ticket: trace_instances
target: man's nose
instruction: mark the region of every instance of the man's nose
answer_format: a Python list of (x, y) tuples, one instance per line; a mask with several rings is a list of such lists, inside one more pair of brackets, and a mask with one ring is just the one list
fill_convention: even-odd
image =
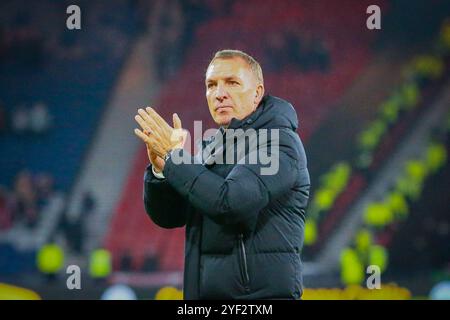
[(224, 87), (222, 87), (224, 86), (219, 84), (217, 87), (216, 94), (216, 99), (220, 101), (222, 101), (227, 98), (227, 93)]

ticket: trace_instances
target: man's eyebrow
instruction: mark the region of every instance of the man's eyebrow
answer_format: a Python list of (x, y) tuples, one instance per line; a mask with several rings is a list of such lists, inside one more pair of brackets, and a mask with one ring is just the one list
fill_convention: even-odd
[[(225, 81), (235, 80), (240, 81), (240, 78), (236, 76), (229, 76), (224, 78)], [(215, 83), (218, 81), (215, 79), (207, 79), (206, 78), (205, 83), (209, 84), (210, 83)]]
[(241, 80), (236, 76), (230, 76), (225, 78), (226, 81), (233, 80)]

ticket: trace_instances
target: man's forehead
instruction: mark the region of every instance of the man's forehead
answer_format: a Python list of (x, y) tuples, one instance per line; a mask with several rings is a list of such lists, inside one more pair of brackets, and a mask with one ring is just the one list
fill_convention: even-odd
[(234, 77), (243, 78), (251, 74), (250, 68), (246, 62), (242, 59), (238, 57), (233, 58), (229, 58), (225, 59), (219, 58), (215, 59), (208, 67), (206, 74), (206, 80), (216, 80), (222, 78), (229, 78)]

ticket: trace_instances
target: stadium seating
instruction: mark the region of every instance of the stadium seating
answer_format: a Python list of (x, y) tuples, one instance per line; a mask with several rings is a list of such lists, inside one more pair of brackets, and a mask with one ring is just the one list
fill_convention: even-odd
[[(111, 54), (111, 48), (101, 41), (95, 40), (96, 33), (70, 33), (75, 31), (64, 30), (59, 34), (55, 32), (46, 33), (44, 23), (49, 23), (52, 30), (62, 30), (56, 25), (59, 20), (49, 20), (48, 16), (61, 8), (65, 9), (62, 4), (48, 4), (48, 12), (40, 11), (42, 3), (27, 7), (29, 11), (36, 10), (36, 22), (28, 27), (39, 33), (43, 43), (50, 43), (53, 37), (59, 36), (58, 46), (63, 47), (67, 38), (80, 45), (85, 54), (75, 58), (69, 55), (55, 56), (62, 48), (57, 47), (50, 53), (44, 51), (42, 61), (36, 65), (29, 66), (26, 59), (19, 55), (5, 60), (0, 64), (0, 99), (4, 105), (7, 113), (11, 117), (18, 106), (23, 105), (28, 107), (40, 101), (47, 105), (52, 124), (47, 133), (40, 135), (23, 134), (18, 135), (8, 131), (0, 137), (0, 150), (11, 150), (7, 157), (0, 157), (0, 184), (10, 186), (16, 173), (25, 168), (34, 172), (50, 172), (54, 176), (57, 187), (64, 191), (68, 191), (72, 184), (97, 126), (101, 118), (103, 109), (107, 102), (117, 75), (126, 56), (127, 48), (136, 32), (136, 25), (130, 25), (131, 19), (124, 19), (118, 27), (123, 27), (130, 34), (125, 39), (124, 47), (119, 49), (117, 54)], [(85, 4), (91, 15), (101, 15), (103, 7)], [(131, 16), (131, 12), (124, 11), (122, 14)], [(97, 26), (100, 30), (101, 23), (96, 20)], [(95, 50), (91, 49), (94, 41), (96, 42)], [(16, 6), (10, 4), (9, 11)], [(12, 26), (5, 25), (6, 30)], [(21, 10), (20, 3), (16, 5)], [(16, 34), (11, 34), (13, 40)], [(34, 53), (29, 52), (30, 58)]]

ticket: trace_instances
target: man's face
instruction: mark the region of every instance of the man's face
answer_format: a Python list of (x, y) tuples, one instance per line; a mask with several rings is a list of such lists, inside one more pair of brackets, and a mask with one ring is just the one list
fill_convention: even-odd
[(264, 91), (263, 85), (260, 84), (250, 67), (243, 59), (238, 57), (226, 59), (217, 58), (209, 66), (207, 70), (205, 83), (206, 87), (206, 96), (210, 112), (215, 122), (221, 126), (228, 126), (233, 117), (240, 120), (251, 114), (255, 110), (262, 98)]

